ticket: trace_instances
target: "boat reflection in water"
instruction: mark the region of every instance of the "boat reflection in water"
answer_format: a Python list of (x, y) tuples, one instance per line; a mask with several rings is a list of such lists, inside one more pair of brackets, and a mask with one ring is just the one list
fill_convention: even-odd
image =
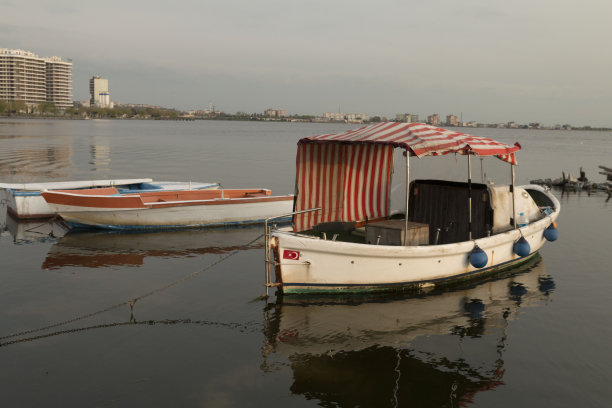
[(116, 266), (141, 266), (147, 257), (177, 258), (195, 256), (205, 254), (223, 254), (239, 249), (248, 249), (263, 248), (264, 243), (263, 239), (256, 239), (263, 236), (261, 226), (247, 226), (241, 227), (210, 229), (197, 229), (170, 231), (148, 232), (69, 231), (50, 248), (41, 268), (49, 270), (58, 269), (71, 266), (93, 268)]
[(8, 214), (5, 208), (0, 207), (0, 214), (3, 214), (4, 223), (0, 215), (0, 231), (6, 229), (12, 237), (15, 244), (24, 244), (34, 242), (42, 242), (56, 239), (66, 234), (66, 229), (58, 223), (51, 220), (19, 220)]
[(522, 272), (442, 292), (410, 297), (380, 298), (349, 297), (342, 300), (330, 297), (285, 297), (266, 307), (264, 323), (263, 372), (273, 372), (289, 366), (293, 374), (292, 393), (320, 401), (322, 406), (463, 406), (473, 400), (477, 393), (495, 388), (503, 384), (504, 366), (503, 354), (509, 343), (508, 323), (524, 312), (524, 308), (546, 305), (555, 287), (552, 278), (546, 274), (544, 264), (540, 263)]

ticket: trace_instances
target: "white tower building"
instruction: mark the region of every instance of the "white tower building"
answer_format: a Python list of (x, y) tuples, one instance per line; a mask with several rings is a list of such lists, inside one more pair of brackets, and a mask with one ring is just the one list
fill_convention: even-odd
[(111, 106), (110, 97), (108, 83), (108, 79), (105, 79), (98, 76), (95, 76), (90, 79), (90, 106), (94, 106), (106, 108), (113, 107)]

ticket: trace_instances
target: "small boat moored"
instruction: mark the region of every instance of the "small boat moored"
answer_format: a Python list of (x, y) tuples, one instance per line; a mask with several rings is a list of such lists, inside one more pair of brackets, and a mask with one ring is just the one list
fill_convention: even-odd
[(269, 189), (226, 189), (152, 192), (120, 194), (115, 187), (101, 189), (43, 191), (42, 195), (51, 209), (62, 217), (70, 228), (100, 228), (116, 230), (153, 230), (263, 223), (266, 218), (277, 216), (292, 211), (293, 195), (272, 196)]
[[(546, 189), (536, 185), (514, 186), (515, 153), (521, 148), (517, 142), (513, 147), (487, 138), (416, 123), (381, 123), (337, 134), (327, 134), (304, 138), (298, 141), (295, 202), (292, 228), (271, 228), (272, 219), (266, 221), (266, 295), (271, 287), (279, 288), (284, 294), (388, 291), (439, 286), (524, 265), (535, 259), (544, 242), (558, 238), (555, 221), (560, 211), (559, 201)], [(467, 155), (467, 183), (438, 180), (410, 180), (409, 156), (438, 156), (452, 153)], [(511, 165), (511, 185), (502, 185), (472, 183), (470, 156), (494, 156)], [(393, 149), (402, 148), (406, 157), (406, 216), (392, 217), (390, 211), (391, 178), (393, 173)]]
[(98, 180), (70, 181), (30, 183), (0, 183), (0, 198), (6, 201), (9, 213), (14, 217), (20, 219), (33, 219), (52, 218), (55, 214), (48, 206), (40, 193), (45, 190), (73, 190), (112, 187), (116, 187), (119, 193), (127, 193), (170, 190), (190, 190), (213, 189), (219, 188), (220, 184), (211, 182), (192, 182), (154, 181), (150, 178), (140, 178), (138, 179), (120, 179)]

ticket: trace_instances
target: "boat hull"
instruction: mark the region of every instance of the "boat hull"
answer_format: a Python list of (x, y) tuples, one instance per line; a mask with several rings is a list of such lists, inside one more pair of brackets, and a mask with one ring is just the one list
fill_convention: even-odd
[(273, 196), (249, 199), (226, 199), (210, 200), (199, 204), (170, 206), (159, 208), (150, 206), (143, 208), (90, 208), (86, 209), (74, 206), (53, 204), (52, 206), (71, 228), (100, 228), (116, 230), (152, 230), (186, 228), (220, 226), (261, 223), (269, 217), (291, 212), (293, 201), (293, 196), (287, 196)]
[[(492, 274), (520, 266), (537, 260), (538, 252), (545, 242), (544, 231), (558, 216), (558, 211), (522, 228), (471, 241), (440, 245), (408, 246), (386, 246), (332, 241), (278, 230), (272, 233), (271, 245), (276, 259), (275, 268), (277, 286), (286, 294), (322, 292), (363, 292), (419, 289), (450, 284), (486, 274)], [(469, 256), (476, 243), (487, 255), (488, 261), (481, 269), (470, 265)], [(521, 257), (514, 252), (514, 244), (522, 235), (530, 245), (529, 253)]]
[(23, 192), (8, 190), (6, 192), (7, 211), (14, 217), (20, 219), (39, 219), (52, 217), (54, 214), (50, 209), (45, 201), (40, 194), (40, 192)]

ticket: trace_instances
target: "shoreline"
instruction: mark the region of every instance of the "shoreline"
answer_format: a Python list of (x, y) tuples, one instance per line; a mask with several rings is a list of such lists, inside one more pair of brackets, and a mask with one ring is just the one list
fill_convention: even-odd
[[(278, 123), (309, 123), (332, 124), (352, 124), (357, 126), (377, 123), (379, 122), (366, 122), (356, 123), (350, 122), (328, 121), (288, 118), (283, 120), (263, 118), (254, 118), (218, 117), (214, 118), (192, 117), (130, 117), (122, 118), (112, 117), (92, 118), (57, 116), (8, 115), (0, 115), (0, 119), (52, 120), (76, 120), (80, 121), (95, 120), (104, 120), (131, 121), (135, 120), (148, 121), (187, 121), (191, 122), (198, 121), (230, 121)], [(514, 128), (508, 127), (501, 127), (491, 124), (476, 127), (456, 126), (437, 125), (443, 127), (466, 129), (498, 129), (521, 130), (543, 130), (566, 131), (592, 131), (611, 132), (612, 128), (602, 127), (590, 127), (592, 126), (566, 128), (546, 127), (535, 128), (523, 127), (518, 127)]]

